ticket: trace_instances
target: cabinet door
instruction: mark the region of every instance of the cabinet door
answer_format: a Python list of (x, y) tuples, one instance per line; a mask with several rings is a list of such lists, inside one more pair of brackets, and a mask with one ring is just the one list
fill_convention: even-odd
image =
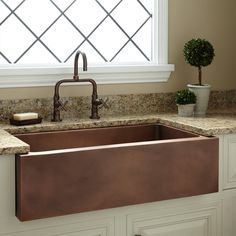
[(205, 208), (193, 211), (187, 212), (174, 212), (173, 209), (169, 212), (162, 213), (158, 211), (148, 215), (133, 216), (128, 216), (127, 236), (191, 236), (213, 236), (220, 235), (219, 233), (220, 229), (218, 223), (219, 218), (216, 216), (220, 214), (219, 207)]
[(224, 172), (223, 176), (224, 180), (223, 184), (223, 188), (226, 189), (236, 188), (236, 134), (231, 134), (233, 135), (225, 135), (224, 138), (224, 148), (223, 167), (223, 172)]
[[(236, 197), (229, 197), (231, 198), (224, 199), (223, 204), (223, 235), (226, 236), (235, 236), (236, 234)], [(236, 195), (236, 192), (234, 192), (234, 195)]]

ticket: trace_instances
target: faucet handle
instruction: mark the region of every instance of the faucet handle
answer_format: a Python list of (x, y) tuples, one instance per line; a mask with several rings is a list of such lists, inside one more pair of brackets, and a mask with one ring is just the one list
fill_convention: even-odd
[(103, 108), (109, 109), (110, 107), (108, 103), (109, 99), (109, 98), (104, 99), (106, 100), (100, 99), (99, 99), (101, 102), (100, 108), (105, 107)]
[(68, 101), (65, 101), (64, 103), (60, 100), (58, 101), (59, 107), (59, 109), (62, 110), (67, 111), (66, 106), (68, 103)]

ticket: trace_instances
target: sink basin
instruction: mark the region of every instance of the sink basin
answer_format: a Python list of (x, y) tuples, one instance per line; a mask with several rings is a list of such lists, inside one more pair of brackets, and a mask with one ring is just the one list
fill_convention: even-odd
[(98, 128), (86, 129), (63, 131), (57, 131), (25, 134), (15, 135), (20, 139), (30, 145), (30, 151), (35, 152), (64, 149), (84, 147), (91, 147), (105, 145), (119, 144), (139, 142), (153, 141), (171, 139), (189, 138), (194, 137), (198, 137), (200, 136), (189, 132), (158, 124), (151, 124), (149, 125), (123, 126), (116, 127)]
[(210, 193), (218, 191), (218, 137), (204, 137), (190, 132), (159, 124), (97, 128), (66, 131), (59, 131), (25, 134), (15, 135), (17, 137), (30, 145), (30, 153), (16, 155), (17, 205), (16, 215), (22, 221), (82, 212), (164, 200)]

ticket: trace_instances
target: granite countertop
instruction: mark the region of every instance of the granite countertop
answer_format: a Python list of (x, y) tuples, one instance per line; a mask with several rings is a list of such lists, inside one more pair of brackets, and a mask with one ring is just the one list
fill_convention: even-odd
[(23, 126), (12, 126), (8, 124), (0, 124), (0, 155), (7, 154), (25, 153), (30, 150), (29, 145), (25, 143), (13, 136), (15, 134), (33, 132), (53, 131), (58, 130), (64, 130), (99, 127), (140, 124), (149, 123), (157, 123), (157, 122), (197, 133), (202, 135), (209, 136), (219, 135), (232, 133), (236, 133), (236, 114), (224, 114), (226, 115), (218, 114), (212, 114), (206, 117), (202, 118), (190, 117), (192, 118), (180, 117), (176, 114), (150, 114), (148, 115), (139, 115), (112, 117), (104, 117), (99, 120), (81, 119), (66, 119), (61, 122), (55, 123), (47, 121), (43, 121), (43, 123), (35, 125)]
[(29, 151), (30, 149), (29, 145), (20, 140), (12, 135), (6, 131), (2, 129), (0, 129), (0, 154), (6, 154), (25, 153)]

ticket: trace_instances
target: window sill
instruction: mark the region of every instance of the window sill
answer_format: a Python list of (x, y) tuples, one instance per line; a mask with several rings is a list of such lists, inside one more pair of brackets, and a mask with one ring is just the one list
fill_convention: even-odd
[[(99, 66), (94, 66), (89, 68), (87, 72), (79, 72), (80, 78), (92, 78), (99, 84), (114, 84), (137, 83), (164, 82), (167, 82), (169, 78), (172, 71), (174, 71), (174, 65), (170, 64), (155, 64), (151, 63), (147, 65), (123, 65), (125, 66), (118, 65), (105, 67)], [(62, 78), (72, 78), (73, 74), (73, 68), (68, 66), (49, 67), (45, 66), (35, 68), (29, 67), (21, 67), (19, 66), (13, 69), (10, 67), (0, 67), (0, 88), (28, 87), (50, 86), (54, 86), (56, 82)]]

